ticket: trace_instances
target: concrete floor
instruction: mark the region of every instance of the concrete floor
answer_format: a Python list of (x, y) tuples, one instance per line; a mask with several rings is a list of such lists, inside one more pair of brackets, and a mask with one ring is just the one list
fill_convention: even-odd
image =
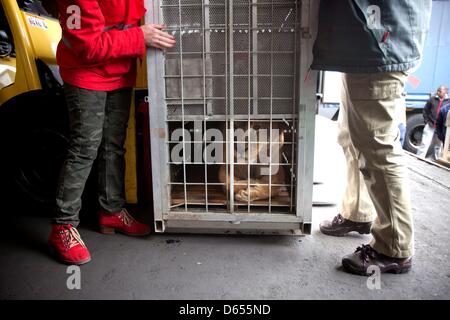
[[(416, 235), (416, 254), (412, 271), (408, 274), (398, 275), (387, 274), (381, 276), (381, 289), (370, 290), (367, 285), (367, 278), (348, 274), (342, 271), (340, 262), (343, 255), (353, 252), (356, 247), (370, 240), (370, 236), (353, 235), (343, 238), (335, 238), (323, 235), (318, 230), (318, 224), (324, 219), (331, 219), (338, 211), (337, 206), (321, 206), (313, 208), (313, 227), (311, 236), (299, 237), (282, 236), (190, 235), (170, 234), (149, 236), (144, 238), (132, 238), (121, 235), (109, 236), (100, 235), (90, 224), (80, 226), (80, 232), (92, 255), (92, 261), (81, 267), (81, 290), (67, 290), (67, 266), (58, 263), (48, 254), (46, 243), (50, 228), (48, 218), (20, 215), (13, 212), (2, 212), (3, 231), (0, 235), (0, 299), (450, 299), (449, 227), (450, 223), (450, 172), (408, 156)], [(335, 129), (327, 120), (318, 117), (315, 180), (324, 183), (315, 187), (314, 196), (316, 202), (337, 202), (342, 192), (345, 173), (342, 153), (334, 142)]]

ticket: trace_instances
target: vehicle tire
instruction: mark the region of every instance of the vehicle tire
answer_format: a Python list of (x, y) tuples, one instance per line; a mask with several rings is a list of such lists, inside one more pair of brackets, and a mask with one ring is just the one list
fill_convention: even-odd
[(7, 197), (6, 201), (24, 208), (47, 209), (54, 206), (57, 181), (62, 164), (67, 151), (68, 139), (68, 124), (67, 113), (63, 97), (50, 96), (42, 94), (33, 94), (17, 98), (6, 106), (2, 106), (0, 118), (0, 147), (5, 153), (0, 162), (0, 170), (3, 177), (0, 188), (2, 197)]
[(403, 147), (406, 150), (412, 153), (416, 154), (419, 146), (421, 142), (423, 129), (425, 125), (422, 114), (414, 114), (409, 116), (407, 120), (405, 139)]

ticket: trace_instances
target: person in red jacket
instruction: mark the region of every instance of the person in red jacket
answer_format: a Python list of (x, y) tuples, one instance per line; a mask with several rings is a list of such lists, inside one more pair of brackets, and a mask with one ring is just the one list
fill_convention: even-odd
[(168, 49), (175, 45), (174, 37), (163, 31), (164, 26), (152, 24), (137, 26), (146, 11), (142, 0), (58, 0), (58, 7), (63, 36), (57, 47), (57, 59), (63, 81), (69, 117), (70, 129), (69, 149), (60, 176), (56, 198), (56, 215), (52, 222), (52, 229), (49, 241), (51, 247), (62, 262), (79, 265), (90, 261), (91, 257), (76, 228), (79, 223), (79, 212), (81, 208), (81, 196), (94, 161), (98, 159), (99, 219), (101, 233), (113, 233), (117, 231), (134, 236), (145, 235), (150, 232), (150, 228), (134, 219), (125, 209), (124, 188), (124, 145), (132, 91), (136, 77), (136, 58), (144, 59), (146, 47)]

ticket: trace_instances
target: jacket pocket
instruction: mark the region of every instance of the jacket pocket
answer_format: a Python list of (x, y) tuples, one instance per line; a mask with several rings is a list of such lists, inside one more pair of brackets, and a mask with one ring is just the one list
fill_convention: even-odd
[(125, 77), (131, 72), (134, 65), (134, 59), (128, 58), (124, 58), (122, 59), (116, 59), (114, 60), (99, 66), (94, 69), (96, 73), (105, 78), (110, 78)]

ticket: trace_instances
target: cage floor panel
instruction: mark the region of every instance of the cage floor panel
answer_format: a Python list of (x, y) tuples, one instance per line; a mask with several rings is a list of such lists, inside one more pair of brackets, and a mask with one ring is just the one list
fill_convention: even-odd
[[(205, 192), (205, 187), (198, 185), (189, 185), (187, 191), (187, 205), (206, 205)], [(227, 206), (227, 198), (221, 186), (214, 185), (216, 186), (208, 186), (208, 205), (215, 206)], [(173, 185), (171, 193), (171, 206), (180, 206), (185, 204), (184, 187), (181, 185)], [(290, 206), (291, 202), (289, 194), (287, 190), (283, 190), (277, 197), (272, 197), (271, 202), (271, 206)], [(269, 206), (269, 199), (252, 201), (251, 200), (250, 206)], [(235, 200), (235, 206), (248, 206), (248, 202), (243, 202)]]

